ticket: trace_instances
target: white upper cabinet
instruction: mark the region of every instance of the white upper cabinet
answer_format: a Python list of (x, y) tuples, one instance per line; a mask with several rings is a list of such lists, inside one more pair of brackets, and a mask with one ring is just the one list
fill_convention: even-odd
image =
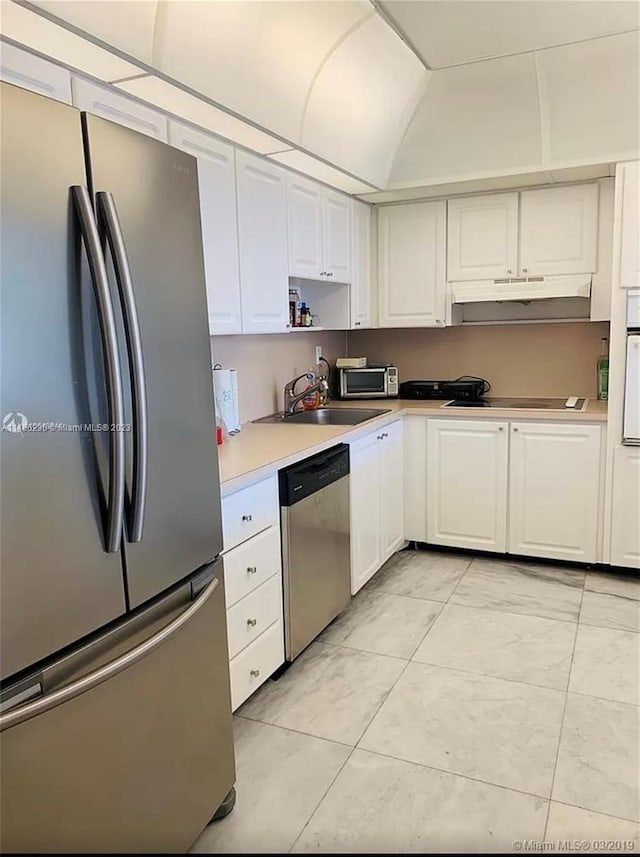
[(350, 283), (352, 275), (351, 250), (351, 231), (352, 203), (349, 197), (323, 187), (323, 271), (325, 276), (335, 282)]
[(570, 186), (522, 191), (520, 195), (521, 204), (520, 213), (519, 274), (523, 276), (570, 275), (596, 272), (598, 229), (598, 184), (582, 184)]
[(112, 90), (95, 84), (83, 78), (73, 76), (72, 82), (73, 104), (78, 108), (160, 140), (164, 142), (168, 141), (168, 125), (166, 116), (159, 112), (138, 103)]
[(379, 327), (411, 327), (444, 326), (446, 314), (446, 285), (445, 276), (446, 218), (444, 201), (381, 207), (378, 212), (379, 283)]
[(2, 43), (0, 55), (0, 79), (6, 82), (68, 104), (72, 104), (71, 85), (71, 76), (68, 70), (21, 50), (7, 43)]
[(448, 200), (448, 233), (447, 278), (451, 281), (498, 279), (517, 275), (518, 193), (504, 193)]
[(288, 326), (288, 263), (286, 174), (284, 170), (262, 159), (239, 150), (236, 153), (236, 169), (243, 331), (247, 333), (266, 333), (287, 331)]
[(352, 224), (353, 248), (353, 264), (351, 288), (351, 328), (367, 328), (372, 326), (372, 274), (371, 255), (372, 251), (371, 240), (372, 210), (368, 204), (354, 200), (352, 204), (353, 210)]
[(611, 552), (610, 561), (612, 565), (640, 569), (640, 449), (617, 445), (614, 450), (613, 463), (613, 490), (611, 520)]
[(169, 143), (195, 156), (198, 162), (199, 195), (208, 311), (209, 329), (211, 334), (240, 334), (242, 329), (235, 176), (235, 148), (185, 125), (169, 121)]
[(508, 444), (508, 423), (487, 421), (430, 419), (427, 428), (427, 531), (429, 543), (457, 547), (499, 552), (506, 551), (506, 523)]
[(319, 279), (323, 271), (322, 210), (322, 187), (316, 183), (293, 173), (287, 173), (288, 242), (289, 246), (289, 275), (295, 277)]
[(349, 197), (324, 187), (313, 181), (293, 173), (287, 173), (288, 230), (289, 236), (289, 276), (350, 284), (352, 276), (352, 254), (351, 239), (352, 202)]
[(625, 288), (640, 288), (640, 280), (640, 161), (618, 164), (616, 183), (622, 196), (620, 210), (620, 244), (619, 253), (620, 287)]
[(597, 562), (597, 545), (600, 469), (600, 427), (591, 425), (511, 423), (510, 454), (509, 553), (583, 562)]

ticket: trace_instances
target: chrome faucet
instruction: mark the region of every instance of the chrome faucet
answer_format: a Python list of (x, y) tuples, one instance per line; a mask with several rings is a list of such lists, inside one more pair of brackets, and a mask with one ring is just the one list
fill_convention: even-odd
[(315, 377), (310, 373), (304, 373), (287, 382), (284, 388), (284, 410), (285, 416), (293, 414), (297, 405), (308, 395), (317, 391), (322, 395), (328, 391), (328, 384), (326, 378), (322, 377), (314, 384), (308, 387), (299, 394), (295, 394), (295, 385), (302, 379)]

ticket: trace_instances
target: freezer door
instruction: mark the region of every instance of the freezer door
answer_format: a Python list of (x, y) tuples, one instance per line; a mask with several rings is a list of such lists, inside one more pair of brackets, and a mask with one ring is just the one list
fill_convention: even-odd
[[(108, 410), (91, 410), (90, 389), (105, 388), (105, 366), (96, 317), (96, 302), (91, 277), (80, 277), (80, 262), (85, 256), (70, 187), (86, 185), (80, 114), (69, 106), (4, 83), (1, 90), (2, 129), (1, 146), (1, 363), (2, 367), (0, 457), (1, 508), (0, 645), (2, 678), (8, 677), (102, 626), (125, 612), (125, 598), (117, 521), (112, 529), (115, 552), (107, 553), (107, 524), (108, 466), (99, 473), (96, 459), (109, 438), (80, 428), (97, 418), (107, 421)], [(85, 355), (93, 348), (96, 363), (90, 369)]]
[[(92, 188), (99, 213), (106, 214), (105, 201), (112, 207), (112, 217), (99, 216), (110, 258), (117, 243), (107, 231), (117, 218), (133, 294), (140, 338), (140, 362), (144, 368), (146, 409), (136, 399), (142, 386), (135, 382), (136, 364), (129, 340), (130, 367), (129, 378), (132, 429), (127, 440), (127, 495), (144, 499), (144, 515), (135, 520), (135, 501), (127, 517), (125, 550), (129, 598), (133, 608), (158, 594), (219, 554), (223, 550), (211, 364), (204, 276), (196, 162), (191, 156), (133, 131), (89, 114), (83, 114)], [(146, 478), (141, 486), (139, 468), (134, 465), (134, 447), (141, 439), (139, 420), (143, 412), (146, 424)], [(110, 273), (115, 296), (117, 279), (126, 265), (117, 263)], [(125, 331), (128, 310), (125, 305), (121, 322)]]
[(86, 853), (187, 852), (233, 785), (235, 779), (222, 563), (217, 563), (214, 578), (194, 593), (189, 583), (123, 627), (53, 668), (43, 678), (49, 689), (42, 698), (11, 708), (0, 717), (0, 771), (2, 782), (0, 844), (3, 852)]
[(626, 385), (624, 407), (624, 443), (640, 445), (640, 334), (627, 336)]

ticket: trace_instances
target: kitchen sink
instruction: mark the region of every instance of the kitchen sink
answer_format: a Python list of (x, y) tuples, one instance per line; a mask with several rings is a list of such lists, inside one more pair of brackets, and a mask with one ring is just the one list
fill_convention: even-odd
[(276, 413), (253, 421), (255, 423), (324, 425), (356, 425), (384, 414), (390, 412), (390, 409), (366, 409), (344, 408), (320, 408), (316, 410), (298, 411), (293, 414)]

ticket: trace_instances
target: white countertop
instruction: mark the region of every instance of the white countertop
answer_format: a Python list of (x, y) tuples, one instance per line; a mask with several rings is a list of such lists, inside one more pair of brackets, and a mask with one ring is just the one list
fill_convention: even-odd
[(494, 408), (443, 408), (444, 401), (392, 400), (379, 400), (331, 402), (330, 407), (389, 409), (387, 413), (355, 426), (334, 426), (318, 425), (247, 423), (237, 435), (226, 438), (218, 450), (222, 495), (227, 494), (298, 460), (321, 451), (339, 442), (352, 441), (404, 415), (417, 415), (446, 418), (532, 420), (548, 422), (607, 422), (607, 403), (588, 399), (583, 411), (566, 410)]

